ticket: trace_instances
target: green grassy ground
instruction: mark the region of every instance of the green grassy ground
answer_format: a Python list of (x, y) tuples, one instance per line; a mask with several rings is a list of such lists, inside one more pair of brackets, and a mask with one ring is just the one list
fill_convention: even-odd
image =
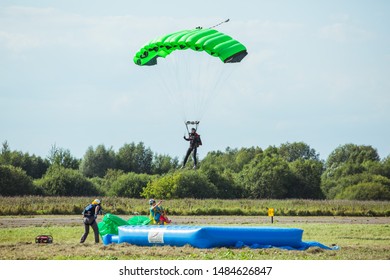
[[(376, 216), (390, 216), (390, 201), (359, 201), (337, 200), (305, 200), (301, 199), (281, 200), (257, 200), (243, 199), (231, 200), (209, 199), (173, 199), (164, 201), (164, 207), (170, 215), (234, 215), (255, 216), (267, 214), (267, 208), (275, 208), (275, 215), (282, 216), (365, 216), (369, 217)], [(36, 196), (14, 197), (0, 197), (0, 216), (11, 215), (65, 215), (80, 214), (86, 205), (92, 201), (93, 197), (44, 197)], [(147, 199), (135, 199), (111, 197), (101, 197), (103, 209), (108, 212), (121, 215), (126, 214), (128, 215), (137, 212), (143, 215), (148, 214), (149, 205)]]
[[(230, 248), (199, 249), (188, 246), (180, 247), (165, 246), (160, 247), (141, 247), (123, 243), (105, 246), (101, 244), (94, 244), (91, 234), (85, 244), (79, 244), (79, 239), (83, 231), (82, 225), (60, 226), (35, 226), (7, 228), (3, 226), (0, 230), (0, 258), (4, 260), (87, 260), (95, 259), (102, 260), (124, 260), (131, 259), (150, 260), (154, 259), (175, 260), (290, 260), (390, 260), (390, 224), (349, 224), (300, 223), (276, 225), (275, 226), (300, 228), (304, 230), (303, 241), (316, 241), (329, 246), (334, 244), (340, 246), (340, 250), (325, 250), (315, 247), (310, 248), (305, 251), (290, 251), (278, 249), (254, 249), (244, 248), (240, 249)], [(35, 244), (35, 236), (48, 233), (54, 237), (54, 244)]]

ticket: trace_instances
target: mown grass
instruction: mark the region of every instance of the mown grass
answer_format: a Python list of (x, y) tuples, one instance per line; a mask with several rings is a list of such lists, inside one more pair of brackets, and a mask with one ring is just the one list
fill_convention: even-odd
[[(266, 215), (268, 208), (275, 208), (275, 215), (282, 216), (390, 216), (390, 202), (384, 201), (360, 201), (338, 200), (302, 200), (298, 199), (284, 200), (251, 200), (245, 199), (229, 200), (207, 199), (203, 200), (197, 199), (173, 199), (164, 202), (164, 206), (171, 215), (242, 215), (249, 216)], [(94, 199), (93, 197), (54, 197), (27, 196), (23, 197), (0, 197), (0, 216), (9, 215), (65, 215), (80, 214), (84, 207)], [(148, 199), (135, 199), (112, 197), (101, 197), (104, 210), (111, 213), (128, 215), (136, 212), (142, 215), (148, 215)]]
[[(317, 241), (327, 246), (335, 245), (340, 246), (340, 250), (324, 250), (314, 246), (304, 251), (292, 251), (277, 249), (223, 248), (199, 249), (188, 246), (180, 247), (165, 246), (143, 247), (132, 245), (125, 243), (105, 246), (101, 244), (94, 244), (92, 236), (88, 237), (86, 243), (79, 245), (79, 239), (83, 231), (83, 226), (46, 226), (11, 228), (0, 228), (0, 258), (4, 260), (153, 260), (157, 259), (168, 260), (298, 260), (390, 260), (390, 225), (384, 224), (344, 224), (297, 223), (291, 224), (275, 225), (281, 227), (296, 227), (304, 230), (303, 241)], [(54, 238), (53, 244), (35, 244), (35, 237), (41, 234), (51, 234)]]
[[(228, 248), (199, 249), (188, 246), (180, 247), (163, 246), (159, 247), (140, 247), (128, 244), (95, 245), (91, 235), (85, 244), (79, 244), (79, 239), (83, 231), (82, 225), (57, 226), (29, 226), (17, 228), (4, 227), (0, 229), (0, 258), (6, 260), (94, 260), (151, 260), (155, 259), (174, 260), (284, 260), (365, 260), (390, 259), (390, 226), (385, 224), (354, 224), (294, 223), (274, 226), (303, 228), (304, 232), (303, 241), (316, 241), (329, 246), (333, 244), (340, 246), (340, 250), (330, 251), (314, 247), (304, 251), (289, 251), (277, 249), (254, 249), (244, 248), (240, 249)], [(220, 215), (243, 216), (267, 216), (267, 207), (275, 208), (275, 216), (390, 216), (390, 202), (363, 201), (317, 200), (218, 200), (177, 199), (164, 201), (164, 205), (170, 215), (182, 216), (191, 215), (199, 215), (214, 216)], [(92, 201), (94, 197), (48, 197), (28, 196), (26, 197), (0, 197), (0, 216), (45, 215), (79, 215), (86, 204)], [(102, 197), (103, 207), (107, 212), (119, 215), (131, 215), (136, 212), (142, 215), (148, 215), (148, 200), (107, 197)], [(51, 234), (54, 238), (54, 244), (35, 244), (34, 237), (41, 234)]]

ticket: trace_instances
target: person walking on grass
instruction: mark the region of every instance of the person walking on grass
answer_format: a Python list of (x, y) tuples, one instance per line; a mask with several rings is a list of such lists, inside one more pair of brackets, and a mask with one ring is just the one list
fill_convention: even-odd
[(101, 201), (98, 199), (94, 199), (92, 203), (85, 207), (85, 208), (82, 213), (83, 217), (84, 229), (85, 229), (84, 233), (81, 238), (80, 243), (84, 243), (89, 233), (89, 230), (91, 226), (94, 232), (95, 243), (99, 243), (99, 232), (97, 224), (97, 215), (102, 213)]

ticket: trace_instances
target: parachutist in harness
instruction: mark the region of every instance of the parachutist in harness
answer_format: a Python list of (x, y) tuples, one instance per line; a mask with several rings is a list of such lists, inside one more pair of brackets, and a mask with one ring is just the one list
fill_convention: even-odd
[(80, 243), (84, 243), (89, 233), (89, 227), (91, 226), (94, 232), (95, 243), (99, 243), (99, 231), (96, 220), (97, 220), (97, 216), (98, 214), (102, 214), (103, 210), (102, 211), (101, 203), (99, 199), (95, 199), (92, 203), (85, 207), (85, 208), (82, 213), (83, 217), (83, 221), (85, 229), (85, 231), (81, 238)]
[[(190, 142), (190, 145), (185, 156), (182, 168), (184, 168), (191, 153), (193, 154), (194, 167), (192, 168), (196, 169), (197, 165), (197, 159), (196, 157), (197, 149), (202, 143), (200, 136), (196, 131), (199, 121), (188, 121), (185, 123), (186, 125), (189, 136), (187, 137), (185, 136), (183, 137), (185, 140)], [(190, 133), (188, 129), (188, 124), (196, 124), (196, 128), (192, 128)]]

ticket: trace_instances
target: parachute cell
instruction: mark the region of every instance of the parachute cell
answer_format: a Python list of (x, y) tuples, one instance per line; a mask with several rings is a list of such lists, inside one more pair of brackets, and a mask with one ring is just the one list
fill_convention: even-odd
[(223, 63), (233, 63), (240, 62), (247, 54), (247, 50), (245, 46), (238, 41), (214, 29), (195, 29), (191, 30), (184, 30), (165, 35), (152, 40), (138, 51), (135, 55), (133, 60), (135, 64), (142, 66), (148, 65), (149, 66), (157, 64), (157, 57), (165, 57), (173, 52), (173, 51), (191, 49), (195, 51), (204, 51), (213, 56), (219, 57)]

